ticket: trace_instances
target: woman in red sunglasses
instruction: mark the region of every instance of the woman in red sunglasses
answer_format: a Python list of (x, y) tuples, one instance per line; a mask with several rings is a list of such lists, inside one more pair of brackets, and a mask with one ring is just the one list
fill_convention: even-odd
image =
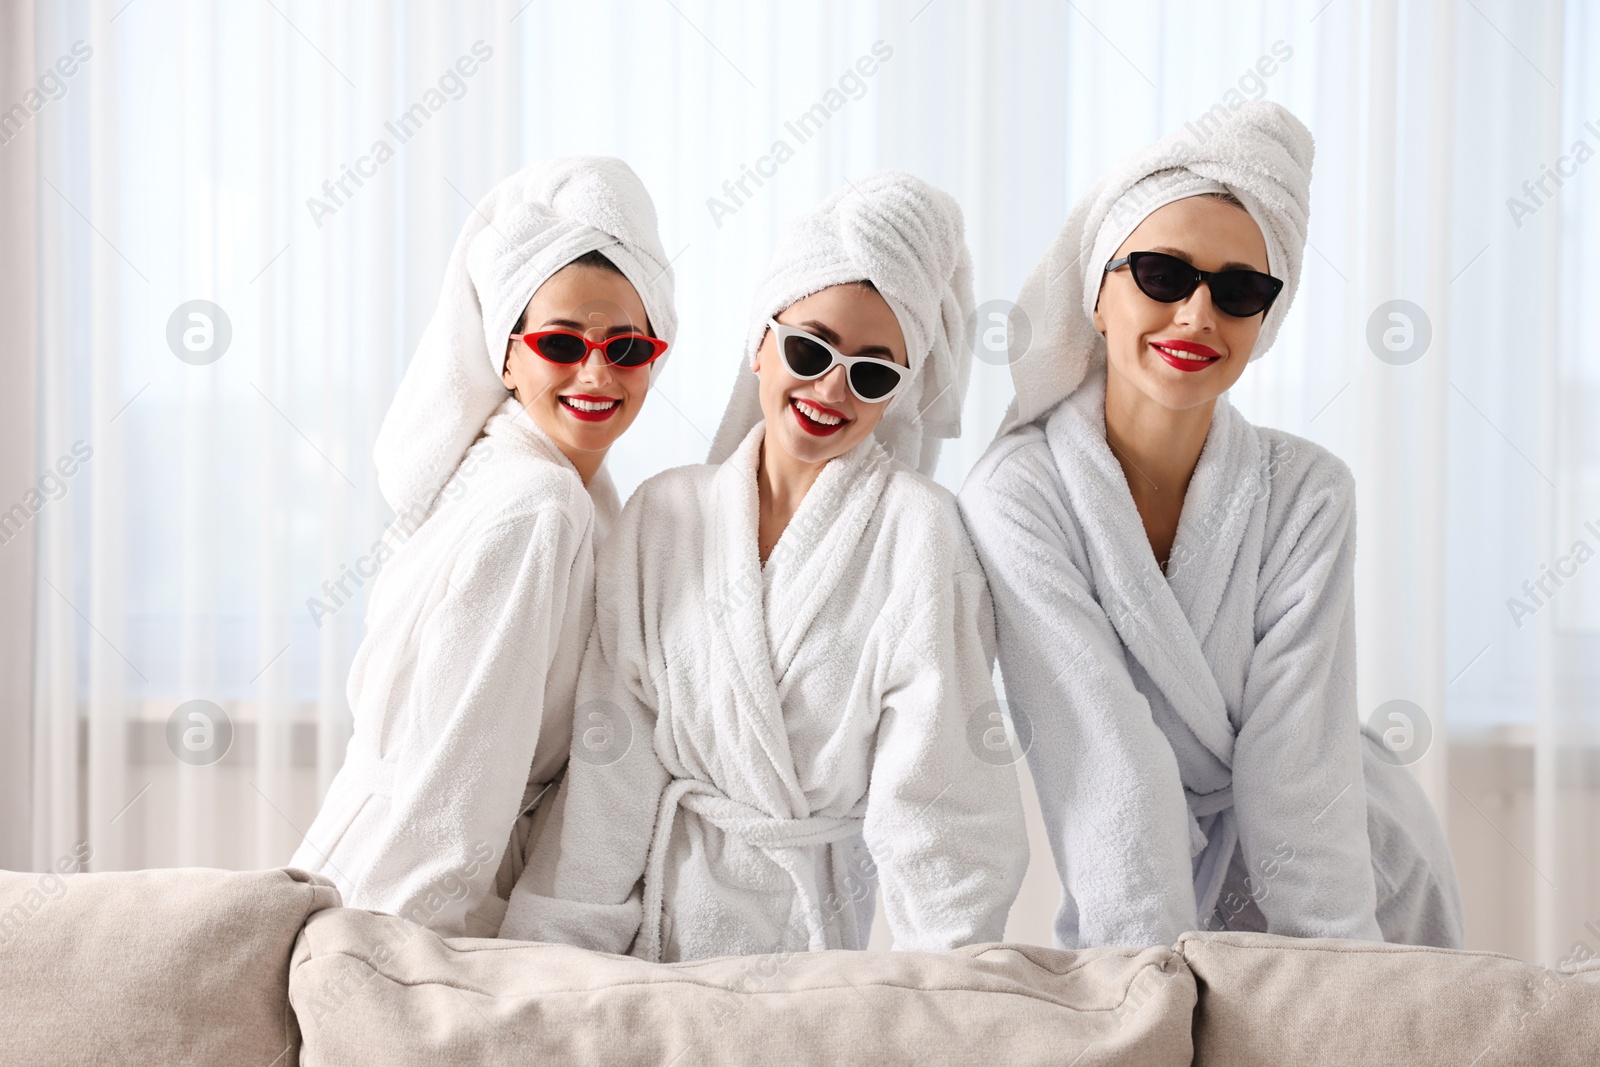
[(375, 455), (384, 496), (399, 515), (373, 559), (380, 568), (347, 688), (355, 727), (342, 765), (293, 863), (333, 878), (348, 905), (407, 916), (446, 936), (493, 936), (522, 861), (538, 798), (567, 761), (576, 675), (593, 619), (594, 550), (618, 511), (616, 493), (601, 464), (608, 448), (635, 418), (675, 329), (672, 273), (659, 241), (651, 200), (633, 172), (619, 160), (582, 156), (537, 163), (503, 181), (470, 213), (446, 271), (442, 297), (379, 434)]
[(939, 438), (956, 436), (970, 362), (965, 333), (974, 300), (960, 212), (952, 198), (910, 176), (885, 171), (847, 185), (785, 233), (759, 291), (744, 363), (708, 465), (680, 468), (645, 482), (630, 501), (599, 562), (596, 627), (581, 674), (570, 764), (553, 819), (511, 897), (500, 936), (557, 941), (654, 960), (866, 947), (880, 883), (894, 947), (937, 951), (1000, 938), (1027, 861), (1016, 770), (992, 687), (991, 604), (951, 495), (929, 479)]
[(501, 379), (523, 411), (573, 464), (587, 485), (593, 480), (608, 449), (633, 422), (646, 395), (657, 359), (665, 353), (668, 343), (651, 335), (649, 317), (639, 294), (627, 276), (599, 251), (592, 251), (573, 261), (546, 280), (532, 296), (521, 322), (507, 342)]

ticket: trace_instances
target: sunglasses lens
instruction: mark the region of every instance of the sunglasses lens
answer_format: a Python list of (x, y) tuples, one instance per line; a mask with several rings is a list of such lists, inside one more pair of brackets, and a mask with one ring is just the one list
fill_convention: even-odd
[(540, 337), (536, 343), (541, 357), (558, 364), (569, 365), (582, 362), (588, 352), (586, 346), (581, 338), (571, 334), (553, 333)]
[(1134, 278), (1141, 291), (1154, 300), (1169, 303), (1182, 300), (1194, 289), (1197, 281), (1193, 267), (1174, 257), (1158, 253), (1151, 253), (1140, 256), (1131, 262)]
[(627, 336), (614, 339), (607, 343), (605, 350), (608, 361), (615, 366), (624, 368), (641, 366), (651, 361), (655, 354), (655, 346), (646, 338), (639, 336)]
[[(1281, 288), (1281, 282), (1267, 274), (1246, 270), (1231, 270), (1213, 274), (1208, 283), (1215, 306), (1224, 313), (1236, 317), (1252, 317), (1268, 308)], [(1160, 253), (1144, 253), (1129, 259), (1135, 281), (1144, 294), (1157, 301), (1171, 303), (1186, 299), (1197, 287), (1199, 279), (1193, 267), (1180, 259)]]
[(1240, 270), (1220, 273), (1212, 278), (1210, 285), (1215, 306), (1226, 314), (1236, 317), (1251, 317), (1265, 310), (1271, 303), (1280, 287), (1276, 279), (1262, 273)]
[(793, 375), (800, 378), (813, 378), (823, 373), (829, 369), (833, 361), (831, 354), (821, 345), (807, 337), (799, 335), (790, 335), (783, 340), (782, 347), (785, 362)]
[(852, 389), (863, 400), (876, 401), (890, 393), (901, 380), (901, 370), (897, 365), (878, 360), (853, 364), (850, 372)]

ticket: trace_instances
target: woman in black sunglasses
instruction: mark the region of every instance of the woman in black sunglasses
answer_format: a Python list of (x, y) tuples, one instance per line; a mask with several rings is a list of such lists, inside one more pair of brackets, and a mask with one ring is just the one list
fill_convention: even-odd
[(1305, 241), (1312, 146), (1306, 127), (1275, 103), (1244, 105), (1201, 147), (1176, 133), (1115, 165), (1083, 199), (1023, 290), (1020, 315), (1033, 324), (1031, 348), (1013, 335), (1014, 404), (995, 443), (969, 476), (960, 503), (995, 596), (1000, 663), (1013, 713), (1033, 727), (1029, 758), (1064, 889), (1055, 934), (1064, 947), (1168, 943), (1189, 929), (1238, 929), (1460, 947), (1463, 935), (1459, 891), (1441, 826), (1398, 753), (1358, 724), (1355, 684), (1354, 485), (1346, 465), (1313, 442), (1246, 422), (1225, 393), (1271, 344), (1296, 289)]
[(759, 293), (740, 376), (708, 465), (669, 470), (636, 490), (599, 558), (596, 629), (583, 668), (559, 833), (543, 835), (508, 907), (501, 936), (558, 941), (655, 960), (866, 947), (879, 883), (895, 948), (935, 950), (1000, 938), (1027, 861), (1018, 782), (991, 685), (992, 606), (951, 495), (916, 470), (931, 470), (939, 437), (956, 435), (970, 358), (964, 334), (974, 301), (959, 208), (950, 197), (905, 174), (879, 173), (847, 185), (784, 234)]

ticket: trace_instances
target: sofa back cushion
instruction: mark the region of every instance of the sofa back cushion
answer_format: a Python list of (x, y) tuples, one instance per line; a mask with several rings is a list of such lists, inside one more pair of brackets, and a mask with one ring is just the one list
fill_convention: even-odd
[(230, 1064), (290, 1067), (297, 1062), (298, 1036), (287, 998), (288, 965), (295, 938), (308, 915), (339, 903), (337, 891), (327, 879), (293, 869), (240, 872), (196, 868), (97, 873), (77, 872), (77, 857), (44, 874), (0, 871), (0, 1001), (6, 1017), (0, 1028), (0, 1063)]
[(948, 954), (839, 951), (727, 958), (663, 965), (552, 944), (465, 938), (444, 939), (405, 919), (342, 907), (312, 916), (294, 949), (289, 992), (304, 1040), (304, 1064), (546, 1063), (627, 1065), (864, 1063), (885, 1064), (1190, 1064), (1194, 984), (1171, 948), (1061, 952), (1027, 946), (983, 945)]
[(1369, 1063), (1478, 1065), (1501, 1064), (1594, 1064), (1600, 1061), (1600, 970), (1570, 976), (1498, 954), (1336, 940), (1301, 940), (1254, 933), (1185, 934), (1178, 946), (1199, 987), (1194, 1036), (1198, 1065), (1334, 1065)]

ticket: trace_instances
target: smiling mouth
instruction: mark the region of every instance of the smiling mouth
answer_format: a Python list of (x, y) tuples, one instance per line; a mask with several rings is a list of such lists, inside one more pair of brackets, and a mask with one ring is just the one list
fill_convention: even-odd
[(1219, 361), (1223, 357), (1205, 346), (1195, 345), (1195, 349), (1204, 349), (1204, 352), (1190, 350), (1187, 346), (1183, 348), (1153, 342), (1149, 344), (1165, 362), (1177, 369), (1185, 371), (1195, 371), (1203, 369)]
[(838, 413), (809, 401), (798, 398), (791, 398), (789, 406), (794, 413), (797, 422), (804, 431), (815, 436), (830, 436), (851, 421)]
[(608, 419), (620, 408), (621, 400), (616, 398), (575, 395), (560, 395), (557, 400), (563, 408), (574, 417), (582, 421), (598, 422)]

